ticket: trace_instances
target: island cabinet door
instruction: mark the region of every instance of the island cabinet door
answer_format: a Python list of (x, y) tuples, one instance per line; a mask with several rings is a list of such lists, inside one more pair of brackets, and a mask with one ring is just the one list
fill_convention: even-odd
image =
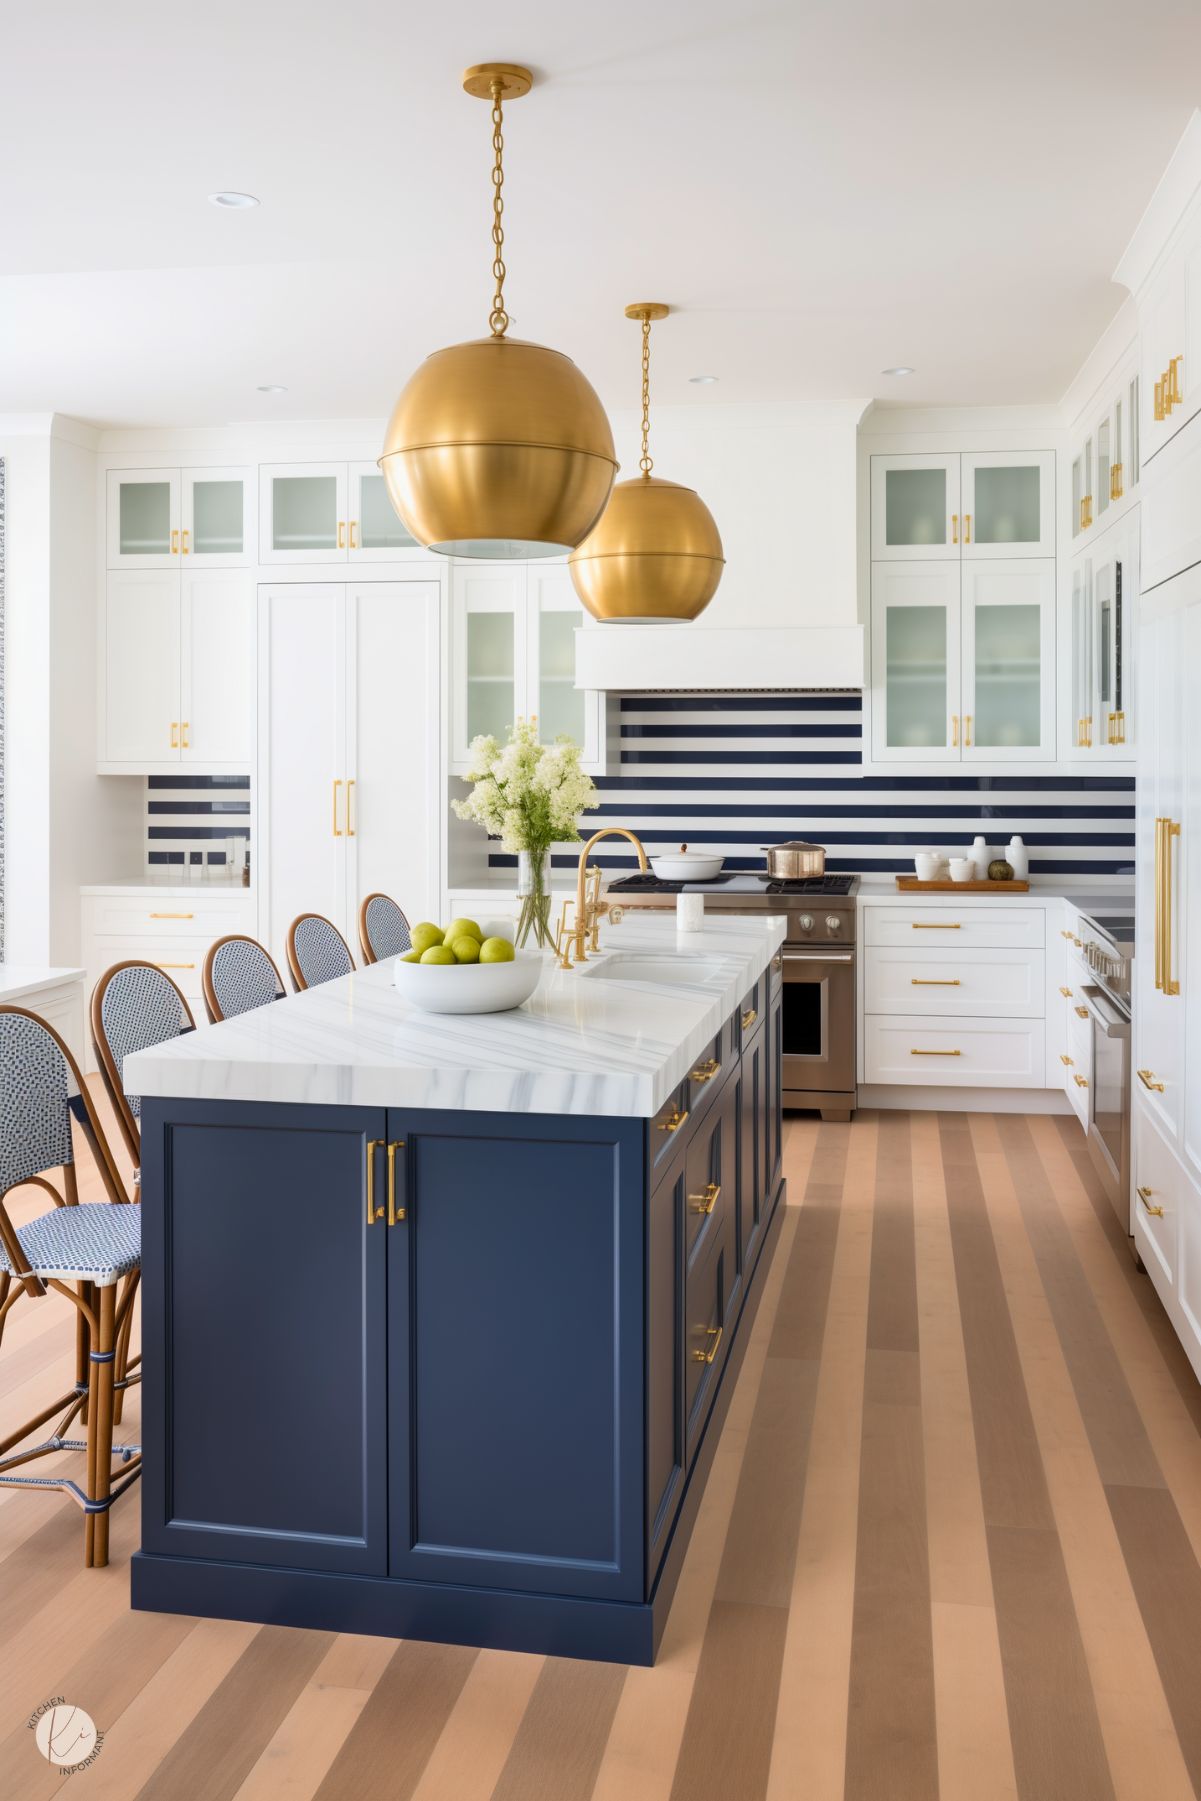
[(739, 1269), (749, 1271), (757, 1254), (764, 1213), (767, 1171), (766, 1098), (766, 1030), (761, 1027), (743, 1047), (739, 1077), (738, 1172)]
[(463, 1112), (389, 1114), (389, 1146), (394, 1144), (399, 1218), (389, 1230), (389, 1323), (390, 1571), (393, 1576), (484, 1587), (642, 1600), (644, 1591), (644, 1122)]
[(784, 1126), (782, 1097), (783, 1083), (783, 1011), (782, 992), (777, 988), (770, 1002), (766, 1027), (766, 1068), (765, 1123), (766, 1157), (765, 1205), (770, 1213), (771, 1202), (781, 1174)]
[(151, 1552), (308, 1570), (380, 1575), (386, 1574), (386, 1223), (368, 1218), (384, 1199), (384, 1111), (343, 1107), (146, 1101), (143, 1122), (144, 1407), (143, 1548)]

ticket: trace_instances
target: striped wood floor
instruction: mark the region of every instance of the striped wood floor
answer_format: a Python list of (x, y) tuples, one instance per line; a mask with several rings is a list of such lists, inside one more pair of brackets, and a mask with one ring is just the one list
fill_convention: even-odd
[[(490, 1801), (1037, 1801), (1181, 1801), (1201, 1792), (1201, 1394), (1093, 1179), (1076, 1122), (1044, 1118), (860, 1113), (850, 1127), (792, 1121), (786, 1142), (791, 1204), (717, 1456), (657, 1667), (635, 1670), (449, 1647), (130, 1613), (126, 1564), (136, 1536), (136, 1506), (116, 1509), (113, 1566), (99, 1573), (81, 1568), (81, 1517), (69, 1503), (0, 1490), (0, 1795), (7, 1801), (60, 1794), (60, 1778), (38, 1760), (25, 1717), (55, 1693), (88, 1708), (107, 1736), (99, 1761), (77, 1779), (90, 1801)], [(71, 1351), (64, 1303), (21, 1307), (0, 1355), (0, 1417), (17, 1416)]]

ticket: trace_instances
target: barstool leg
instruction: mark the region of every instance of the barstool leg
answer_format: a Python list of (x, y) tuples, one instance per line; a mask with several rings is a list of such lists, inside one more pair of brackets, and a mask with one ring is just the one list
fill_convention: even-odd
[[(111, 1484), (115, 1347), (114, 1330), (116, 1284), (108, 1284), (97, 1292), (98, 1329), (97, 1342), (90, 1354), (93, 1381), (88, 1436), (89, 1498), (94, 1501), (108, 1501)], [(90, 1567), (104, 1567), (108, 1564), (109, 1509), (87, 1515), (91, 1533), (85, 1533), (85, 1560)]]
[[(124, 1382), (127, 1376), (130, 1338), (132, 1329), (132, 1302), (125, 1316), (117, 1340), (114, 1382)], [(113, 1423), (122, 1423), (125, 1388), (115, 1388)], [(123, 1302), (137, 1282), (137, 1272), (125, 1277), (121, 1287), (121, 1298)]]

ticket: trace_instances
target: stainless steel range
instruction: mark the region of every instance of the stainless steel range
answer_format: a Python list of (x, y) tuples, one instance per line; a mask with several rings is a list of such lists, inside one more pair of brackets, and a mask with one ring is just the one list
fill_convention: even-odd
[(831, 875), (790, 882), (751, 874), (732, 873), (701, 883), (669, 882), (641, 874), (611, 882), (606, 895), (624, 909), (673, 909), (678, 893), (702, 894), (709, 913), (786, 913), (789, 927), (783, 950), (783, 1084), (785, 1109), (819, 1110), (824, 1121), (847, 1121), (857, 1103), (855, 1026), (856, 876)]

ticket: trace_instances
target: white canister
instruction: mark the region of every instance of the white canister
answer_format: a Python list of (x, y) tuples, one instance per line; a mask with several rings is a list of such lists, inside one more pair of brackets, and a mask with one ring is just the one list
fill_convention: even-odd
[(950, 875), (953, 882), (960, 883), (971, 881), (975, 879), (975, 865), (972, 859), (968, 857), (950, 859)]
[(982, 881), (988, 879), (988, 865), (990, 860), (988, 846), (983, 836), (977, 835), (974, 839), (970, 850), (968, 854), (975, 868), (975, 879)]
[(676, 908), (677, 931), (683, 934), (703, 931), (704, 909), (704, 895), (682, 892), (677, 895)]
[(1009, 840), (1006, 851), (1006, 858), (1012, 869), (1014, 879), (1024, 880), (1028, 879), (1029, 865), (1028, 851), (1021, 836), (1016, 834)]

